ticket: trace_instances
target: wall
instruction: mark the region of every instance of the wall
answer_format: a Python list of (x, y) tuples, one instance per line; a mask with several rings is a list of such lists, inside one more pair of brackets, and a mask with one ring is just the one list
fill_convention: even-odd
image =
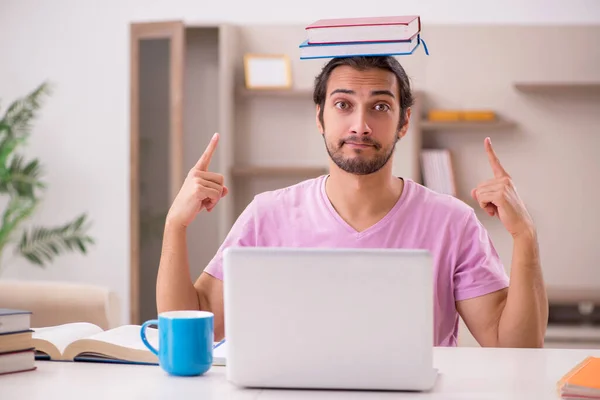
[[(123, 317), (125, 322), (129, 314), (129, 231), (129, 170), (129, 59), (128, 24), (132, 21), (184, 18), (195, 21), (222, 21), (240, 23), (309, 23), (318, 18), (369, 15), (363, 12), (364, 2), (356, 0), (346, 4), (341, 14), (338, 3), (307, 0), (291, 9), (283, 10), (284, 3), (276, 1), (247, 1), (212, 3), (207, 7), (196, 1), (79, 1), (71, 0), (43, 2), (8, 0), (0, 4), (0, 14), (2, 61), (0, 65), (0, 97), (4, 106), (12, 99), (22, 95), (45, 79), (50, 79), (55, 85), (54, 96), (47, 102), (26, 154), (40, 157), (45, 169), (49, 189), (42, 207), (32, 222), (39, 224), (60, 224), (82, 211), (89, 212), (94, 222), (92, 233), (99, 243), (87, 257), (72, 255), (62, 257), (50, 268), (43, 270), (18, 260), (10, 264), (2, 277), (9, 278), (76, 281), (95, 283), (112, 287), (123, 298)], [(425, 24), (451, 23), (578, 24), (600, 23), (600, 3), (594, 0), (565, 2), (530, 1), (525, 4), (517, 0), (485, 4), (472, 0), (463, 2), (438, 0), (425, 3), (418, 1), (404, 2), (401, 8), (396, 0), (382, 0), (377, 4), (382, 13), (421, 14)], [(372, 10), (370, 15), (380, 14)]]

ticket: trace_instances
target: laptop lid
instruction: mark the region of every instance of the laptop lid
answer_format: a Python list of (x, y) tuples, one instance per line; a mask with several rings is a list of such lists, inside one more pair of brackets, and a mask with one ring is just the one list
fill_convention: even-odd
[(233, 247), (224, 251), (224, 306), (227, 347), (227, 378), (239, 386), (262, 387), (337, 389), (423, 390), (431, 388), (435, 376), (432, 366), (433, 332), (433, 291), (432, 260), (428, 251), (397, 249), (336, 249)]

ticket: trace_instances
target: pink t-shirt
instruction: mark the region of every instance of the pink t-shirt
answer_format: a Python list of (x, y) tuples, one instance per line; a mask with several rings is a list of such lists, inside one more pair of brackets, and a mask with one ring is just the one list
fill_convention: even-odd
[(403, 248), (426, 249), (431, 252), (434, 262), (434, 346), (455, 346), (458, 332), (458, 314), (455, 307), (456, 301), (472, 298), (508, 287), (508, 277), (490, 238), (471, 207), (451, 196), (437, 193), (409, 179), (404, 179), (405, 183), (402, 195), (390, 212), (376, 224), (361, 232), (357, 232), (342, 219), (332, 206), (325, 192), (326, 175), (285, 188), (258, 194), (241, 214), (205, 271), (215, 277), (222, 280), (222, 250), (231, 246), (327, 247), (380, 248)]

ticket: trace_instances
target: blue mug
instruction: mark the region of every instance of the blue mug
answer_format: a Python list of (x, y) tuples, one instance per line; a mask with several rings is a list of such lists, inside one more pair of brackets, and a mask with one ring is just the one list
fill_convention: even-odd
[[(159, 364), (163, 370), (172, 375), (181, 376), (195, 376), (204, 374), (211, 368), (213, 361), (214, 327), (214, 314), (206, 311), (171, 311), (160, 313), (157, 319), (147, 321), (143, 323), (140, 329), (141, 338), (146, 347), (153, 353), (158, 356)], [(151, 325), (158, 326), (158, 349), (154, 348), (146, 338), (146, 328)]]

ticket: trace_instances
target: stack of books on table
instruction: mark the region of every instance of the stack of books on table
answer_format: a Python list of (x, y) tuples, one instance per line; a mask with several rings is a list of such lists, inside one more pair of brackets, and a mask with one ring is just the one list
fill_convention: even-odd
[(300, 46), (300, 59), (331, 58), (357, 56), (364, 56), (405, 55), (412, 54), (420, 43), (421, 23), (419, 16), (390, 16), (386, 17), (376, 17), (325, 19), (318, 20), (306, 27), (307, 38)]
[(34, 346), (32, 342), (31, 317), (31, 312), (22, 310), (4, 309), (0, 308), (0, 375), (4, 374), (36, 370)]

